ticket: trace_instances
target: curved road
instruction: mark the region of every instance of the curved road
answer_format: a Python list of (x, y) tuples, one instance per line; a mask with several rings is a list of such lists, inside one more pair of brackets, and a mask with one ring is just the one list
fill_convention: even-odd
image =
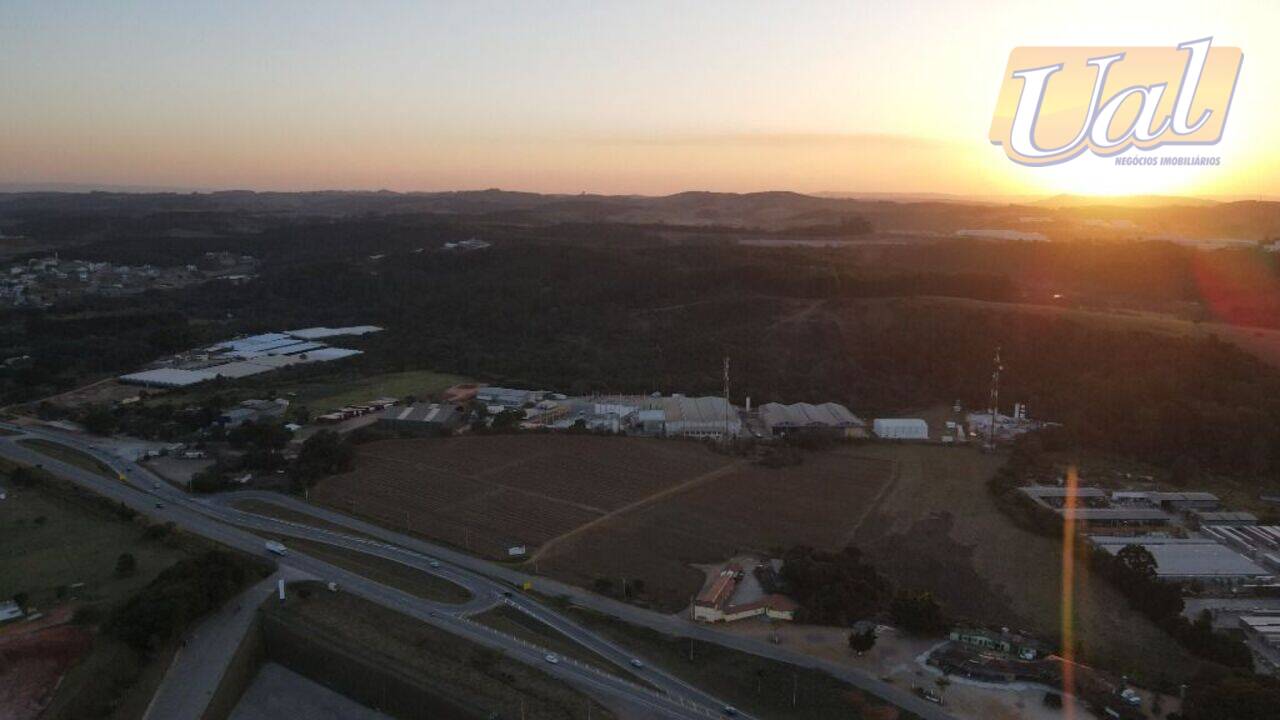
[[(572, 638), (663, 691), (658, 692), (564, 656), (555, 665), (545, 661), (546, 650), (470, 620), (466, 616), (517, 597), (506, 598), (501, 594), (511, 588), (458, 568), (430, 568), (430, 559), (412, 552), (360, 538), (250, 514), (191, 497), (151, 474), (148, 470), (57, 433), (1, 423), (0, 427), (20, 434), (0, 437), (0, 455), (45, 469), (161, 522), (173, 522), (183, 529), (316, 578), (338, 582), (343, 590), (505, 653), (509, 657), (533, 665), (611, 705), (617, 703), (665, 718), (717, 718), (724, 703), (652, 667), (637, 670), (629, 666), (632, 655), (586, 631)], [(364, 552), (418, 567), (467, 587), (474, 597), (461, 606), (430, 601), (366, 579), (362, 576), (292, 550), (282, 558), (266, 552), (262, 538), (251, 533), (250, 529), (304, 538)], [(36, 436), (88, 453), (119, 472), (125, 482), (64, 463), (22, 445), (17, 441)]]
[[(927, 720), (953, 720), (942, 708), (860, 670), (717, 629), (676, 616), (662, 614), (599, 596), (577, 587), (525, 573), (274, 492), (237, 491), (197, 499), (163, 481), (138, 464), (121, 459), (67, 433), (1, 423), (5, 429), (63, 444), (91, 455), (119, 472), (126, 484), (57, 461), (15, 443), (21, 436), (0, 437), (0, 455), (31, 464), (43, 464), (47, 469), (159, 519), (174, 522), (188, 530), (258, 556), (267, 556), (260, 538), (246, 529), (320, 542), (398, 562), (467, 587), (473, 598), (461, 606), (426, 601), (291, 550), (285, 558), (268, 557), (308, 575), (338, 582), (347, 591), (491, 647), (545, 669), (594, 695), (611, 697), (673, 718), (720, 717), (724, 702), (649, 664), (638, 670), (630, 665), (634, 655), (524, 594), (510, 591), (526, 582), (545, 595), (568, 597), (574, 604), (671, 635), (690, 637), (804, 667), (817, 668)], [(599, 655), (665, 693), (660, 694), (566, 657), (557, 666), (544, 662), (546, 651), (471, 621), (467, 617), (492, 607), (503, 602), (547, 624), (583, 647)], [(234, 508), (233, 502), (249, 499), (269, 502), (369, 537), (363, 537), (262, 516)]]

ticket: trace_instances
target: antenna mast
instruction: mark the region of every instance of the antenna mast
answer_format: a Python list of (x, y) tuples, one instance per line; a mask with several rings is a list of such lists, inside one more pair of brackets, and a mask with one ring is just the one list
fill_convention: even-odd
[(732, 410), (729, 400), (729, 357), (725, 355), (723, 365), (724, 397), (726, 405), (725, 424), (725, 431), (724, 436), (727, 443), (730, 438), (730, 414)]
[(1003, 368), (1000, 357), (1001, 347), (997, 346), (995, 353), (989, 400), (990, 406), (990, 424), (987, 444), (989, 448), (994, 448), (995, 444), (996, 426), (996, 421), (998, 412), (1000, 375)]

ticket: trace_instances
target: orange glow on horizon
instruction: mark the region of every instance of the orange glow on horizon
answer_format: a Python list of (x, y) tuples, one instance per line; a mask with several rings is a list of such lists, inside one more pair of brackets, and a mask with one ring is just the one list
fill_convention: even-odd
[[(424, 191), (499, 188), (553, 193), (664, 194), (687, 190), (950, 194), (981, 197), (1074, 194), (1280, 197), (1280, 141), (1273, 135), (1280, 97), (1269, 90), (1280, 75), (1280, 48), (1270, 36), (1280, 21), (1280, 4), (1222, 0), (1208, 17), (1196, 0), (1166, 0), (1157, 14), (1145, 6), (1102, 0), (1053, 5), (990, 0), (878, 3), (817, 1), (796, 6), (708, 1), (674, 13), (658, 4), (402, 3), (373, 12), (325, 4), (231, 2), (192, 6), (140, 0), (123, 4), (35, 2), (0, 3), (0, 85), (7, 90), (0, 122), (0, 185), (64, 183), (203, 189)], [(1209, 35), (1217, 46), (1240, 48), (1245, 58), (1221, 142), (1190, 153), (1221, 155), (1220, 167), (1123, 168), (1103, 158), (1083, 157), (1051, 168), (1013, 164), (987, 138), (1010, 52), (1015, 47), (1168, 47)]]

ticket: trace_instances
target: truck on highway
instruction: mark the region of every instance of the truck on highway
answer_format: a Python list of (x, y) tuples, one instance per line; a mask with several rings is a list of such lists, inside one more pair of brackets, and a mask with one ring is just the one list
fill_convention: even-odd
[(264, 543), (264, 546), (267, 551), (280, 556), (283, 556), (287, 554), (287, 549), (281, 542), (273, 540), (269, 540)]

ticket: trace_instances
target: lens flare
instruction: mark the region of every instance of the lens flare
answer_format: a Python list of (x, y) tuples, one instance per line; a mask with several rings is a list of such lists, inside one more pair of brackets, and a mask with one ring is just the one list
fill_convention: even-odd
[(1066, 495), (1063, 516), (1063, 544), (1061, 578), (1061, 633), (1062, 683), (1063, 697), (1069, 700), (1063, 703), (1064, 716), (1069, 720), (1074, 718), (1074, 704), (1069, 699), (1075, 695), (1074, 658), (1074, 608), (1075, 566), (1074, 553), (1076, 545), (1075, 515), (1078, 478), (1076, 466), (1070, 466), (1066, 475)]

